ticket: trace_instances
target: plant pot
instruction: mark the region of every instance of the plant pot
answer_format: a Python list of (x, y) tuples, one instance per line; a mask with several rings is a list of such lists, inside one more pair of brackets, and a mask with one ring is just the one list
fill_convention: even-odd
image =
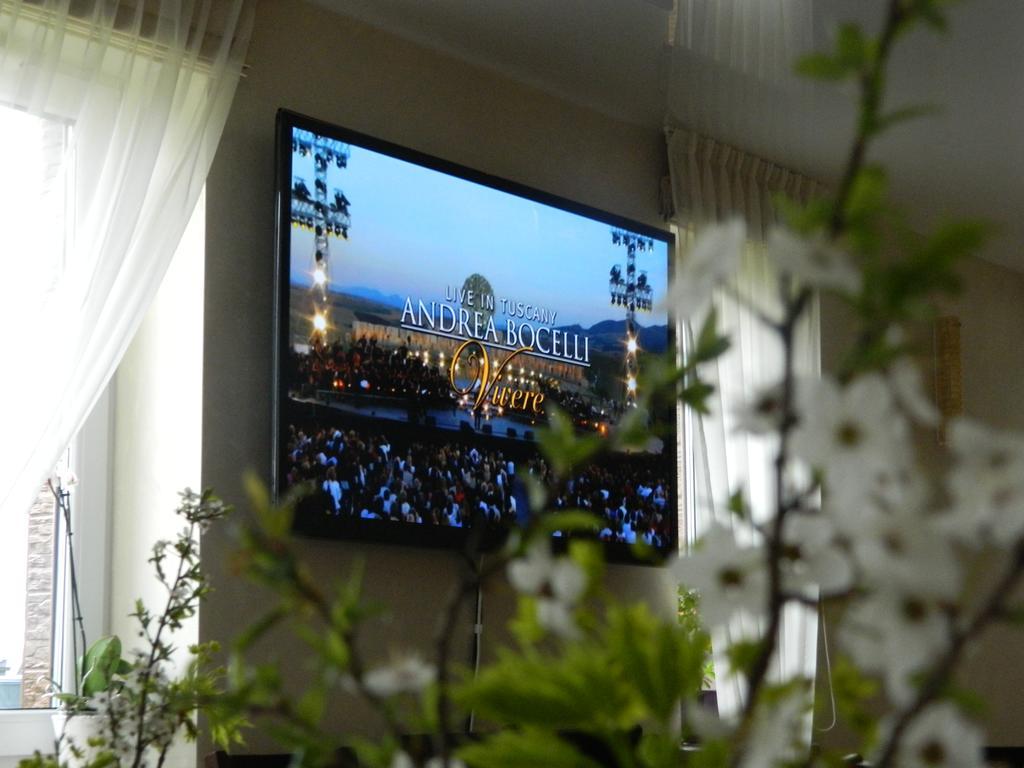
[[(103, 748), (89, 745), (89, 742), (101, 736), (103, 731), (103, 716), (93, 713), (80, 713), (70, 714), (64, 711), (55, 711), (51, 717), (55, 738), (60, 739), (60, 763), (71, 768), (79, 768), (87, 765), (98, 757)], [(81, 750), (81, 757), (74, 754), (74, 749)]]
[(698, 702), (702, 708), (717, 715), (719, 714), (717, 696), (716, 690), (702, 690), (698, 696)]

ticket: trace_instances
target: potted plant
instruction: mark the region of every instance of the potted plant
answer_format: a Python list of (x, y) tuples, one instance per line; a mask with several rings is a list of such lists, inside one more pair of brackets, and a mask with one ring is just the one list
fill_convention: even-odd
[(60, 693), (57, 697), (65, 708), (53, 755), (37, 754), (21, 763), (22, 768), (52, 768), (58, 765), (136, 767), (162, 765), (175, 737), (180, 733), (191, 739), (197, 734), (196, 716), (205, 701), (217, 694), (221, 670), (211, 665), (211, 654), (217, 650), (213, 643), (188, 646), (184, 660), (174, 644), (175, 633), (196, 613), (209, 588), (199, 563), (198, 532), (225, 515), (229, 508), (207, 491), (200, 495), (186, 488), (176, 511), (187, 523), (175, 539), (155, 542), (149, 560), (167, 595), (161, 610), (152, 611), (139, 599), (131, 615), (137, 623), (139, 644), (122, 657), (122, 642), (117, 636), (106, 636), (93, 643), (79, 661), (80, 683), (79, 693)]
[(130, 672), (131, 666), (122, 656), (122, 642), (116, 635), (107, 635), (96, 640), (79, 659), (76, 670), (80, 693), (56, 693), (55, 698), (62, 706), (52, 716), (55, 736), (62, 742), (61, 753), (62, 762), (72, 762), (75, 758), (71, 748), (72, 744), (78, 745), (83, 752), (85, 763), (98, 756), (98, 751), (89, 747), (89, 742), (99, 737), (102, 732), (102, 717), (90, 706), (90, 702), (103, 693), (116, 693), (120, 688), (120, 678)]

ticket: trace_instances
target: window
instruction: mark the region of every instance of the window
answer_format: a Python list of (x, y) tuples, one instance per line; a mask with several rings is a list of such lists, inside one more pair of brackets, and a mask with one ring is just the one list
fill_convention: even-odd
[[(179, 522), (173, 512), (179, 490), (186, 486), (198, 487), (201, 425), (202, 310), (195, 307), (195, 295), (202, 295), (204, 257), (205, 203), (202, 195), (160, 289), (113, 382), (103, 394), (66, 453), (66, 462), (78, 479), (71, 490), (70, 507), (81, 610), (89, 643), (110, 632), (129, 638), (129, 613), (134, 598), (155, 599), (147, 590), (159, 589), (146, 560), (152, 542), (174, 534)], [(35, 513), (4, 521), (0, 534), (0, 658), (8, 661), (0, 678), (12, 692), (0, 708), (0, 768), (16, 765), (16, 758), (53, 747), (47, 690), (51, 679), (63, 688), (73, 687), (75, 657), (82, 650), (73, 643), (64, 520), (58, 518), (50, 489), (44, 489)], [(23, 153), (52, 126), (66, 137), (68, 128), (0, 106), (0, 162), (4, 168), (17, 168), (27, 182), (4, 180), (5, 204), (19, 202), (8, 190), (20, 184), (24, 194), (46, 169), (41, 161), (14, 166), (10, 144), (20, 141)], [(38, 257), (21, 239), (17, 251), (34, 255), (29, 264), (19, 260), (22, 278), (44, 280), (62, 265)], [(26, 638), (38, 627), (38, 636), (30, 638), (31, 653), (25, 651)], [(173, 377), (177, 385), (168, 389), (159, 385)], [(115, 411), (118, 411), (116, 439), (122, 453), (115, 451)], [(66, 194), (63, 188), (51, 185), (50, 194)], [(23, 205), (20, 214), (27, 217), (34, 206)], [(115, 462), (121, 471), (115, 488)], [(1, 252), (11, 252), (5, 238)]]
[[(66, 177), (61, 171), (70, 131), (65, 122), (32, 116), (0, 105), (0, 166), (5, 169), (4, 183), (0, 187), (0, 233), (4, 253), (13, 256), (4, 262), (10, 278), (2, 299), (8, 306), (35, 301), (51, 286), (63, 264), (69, 192)], [(5, 529), (0, 537), (0, 674), (0, 709), (50, 706), (49, 685), (54, 676), (51, 661), (54, 642), (55, 568), (60, 552), (55, 499), (48, 487), (42, 487), (30, 510), (4, 521)], [(46, 376), (46, 371), (22, 372), (23, 375)]]

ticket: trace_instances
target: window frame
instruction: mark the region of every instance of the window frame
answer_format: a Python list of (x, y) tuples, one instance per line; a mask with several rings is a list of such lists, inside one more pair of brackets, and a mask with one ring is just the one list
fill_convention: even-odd
[[(115, 390), (113, 381), (102, 393), (71, 446), (70, 466), (80, 482), (71, 490), (70, 509), (79, 594), (87, 638), (94, 640), (109, 630), (110, 514), (113, 485), (113, 434)], [(48, 708), (0, 710), (0, 768), (14, 767), (19, 759), (38, 751), (52, 752), (55, 736), (52, 716), (60, 710), (52, 706)], [(62, 519), (56, 526), (53, 616), (52, 666), (54, 679), (62, 688), (69, 689), (73, 686), (76, 662), (72, 653), (69, 574), (65, 565), (67, 543)]]

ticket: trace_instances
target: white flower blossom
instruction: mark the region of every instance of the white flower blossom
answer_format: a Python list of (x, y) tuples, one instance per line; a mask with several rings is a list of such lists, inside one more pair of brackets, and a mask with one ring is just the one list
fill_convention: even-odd
[(888, 379), (896, 400), (901, 407), (912, 419), (925, 426), (936, 426), (939, 422), (939, 413), (933, 402), (924, 393), (919, 370), (910, 360), (903, 358), (893, 364), (888, 371)]
[(783, 227), (774, 227), (767, 236), (767, 257), (780, 271), (809, 286), (830, 289), (852, 294), (859, 292), (861, 285), (861, 274), (844, 252), (829, 243), (820, 235), (803, 237)]
[(865, 516), (866, 521), (861, 531), (851, 541), (852, 552), (865, 582), (880, 589), (894, 590), (927, 598), (952, 600), (958, 596), (961, 586), (961, 571), (955, 550), (948, 539), (937, 528), (932, 519), (912, 514), (878, 514)]
[(837, 542), (837, 532), (831, 520), (821, 515), (791, 514), (784, 522), (781, 566), (784, 586), (790, 592), (815, 597), (819, 594), (836, 594), (849, 588), (853, 584), (854, 571), (848, 555)]
[(368, 671), (363, 678), (363, 684), (370, 692), (380, 697), (387, 697), (404, 693), (419, 693), (436, 680), (437, 671), (434, 666), (425, 662), (418, 655), (408, 655), (387, 666)]
[(749, 737), (745, 742), (746, 747), (740, 764), (741, 768), (770, 768), (795, 761), (806, 748), (802, 734), (803, 721), (809, 707), (809, 700), (799, 692), (795, 692), (770, 706), (761, 706), (757, 708)]
[(579, 630), (576, 623), (572, 605), (555, 599), (540, 597), (537, 602), (537, 622), (545, 629), (560, 637), (568, 639), (575, 639), (579, 637)]
[(790, 444), (794, 455), (814, 467), (825, 470), (829, 504), (857, 513), (870, 497), (878, 478), (901, 466), (909, 452), (906, 420), (894, 409), (892, 394), (885, 380), (878, 373), (858, 377), (843, 389), (829, 376), (818, 380), (803, 379), (797, 382), (797, 408), (799, 422), (793, 431)]
[(971, 420), (962, 418), (953, 421), (949, 430), (950, 441), (956, 462), (948, 477), (948, 487), (954, 508), (946, 523), (946, 529), (966, 543), (976, 543), (980, 540), (1001, 544), (1013, 544), (1024, 535), (1024, 437), (1012, 433), (989, 429)]
[(745, 223), (738, 218), (704, 228), (698, 235), (694, 244), (680, 261), (668, 293), (667, 303), (678, 318), (698, 321), (705, 315), (710, 303), (713, 289), (738, 271), (746, 235)]
[(523, 556), (515, 559), (510, 562), (507, 569), (508, 578), (513, 587), (520, 593), (531, 595), (538, 595), (549, 581), (554, 558), (553, 558), (547, 541), (537, 540), (530, 545)]
[(949, 619), (937, 604), (922, 597), (888, 589), (860, 600), (853, 604), (843, 619), (840, 629), (840, 641), (858, 667), (864, 671), (881, 675), (890, 699), (898, 705), (904, 705), (911, 701), (915, 692), (913, 676), (927, 668), (948, 647), (950, 632)]
[(734, 410), (737, 431), (745, 432), (754, 435), (768, 435), (777, 433), (782, 423), (783, 393), (781, 385), (776, 384), (764, 388), (757, 392), (752, 400), (739, 404)]
[(537, 597), (537, 619), (542, 627), (562, 637), (573, 638), (578, 634), (573, 614), (575, 607), (585, 592), (587, 585), (587, 576), (581, 567), (569, 557), (552, 557), (549, 541), (538, 539), (531, 544), (524, 557), (512, 561), (508, 567), (509, 581), (518, 592)]
[(907, 728), (898, 748), (896, 764), (904, 768), (980, 768), (984, 765), (982, 733), (978, 728), (964, 719), (951, 703), (942, 703), (931, 706), (916, 717)]
[(739, 546), (732, 531), (715, 522), (708, 529), (693, 552), (678, 559), (673, 566), (674, 573), (680, 583), (700, 594), (699, 614), (703, 623), (710, 629), (727, 624), (732, 617), (738, 614), (761, 616), (766, 608), (768, 594), (763, 549)]

